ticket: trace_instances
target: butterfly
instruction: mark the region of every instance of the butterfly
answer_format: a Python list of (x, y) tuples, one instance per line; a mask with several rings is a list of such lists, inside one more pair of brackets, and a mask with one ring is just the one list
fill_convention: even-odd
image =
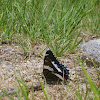
[(50, 81), (50, 80), (54, 81), (63, 80), (67, 80), (69, 77), (69, 70), (68, 69), (64, 67), (64, 65), (59, 63), (59, 62), (53, 54), (51, 50), (48, 50), (45, 55), (44, 59), (43, 70), (44, 78), (45, 76), (46, 80)]

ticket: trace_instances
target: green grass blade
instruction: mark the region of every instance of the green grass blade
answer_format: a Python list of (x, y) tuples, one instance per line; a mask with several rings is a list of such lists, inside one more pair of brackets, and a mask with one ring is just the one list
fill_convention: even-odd
[(99, 95), (98, 90), (96, 86), (93, 82), (89, 76), (82, 63), (78, 55), (77, 57), (79, 62), (86, 77), (90, 85), (96, 99), (97, 100), (99, 100)]

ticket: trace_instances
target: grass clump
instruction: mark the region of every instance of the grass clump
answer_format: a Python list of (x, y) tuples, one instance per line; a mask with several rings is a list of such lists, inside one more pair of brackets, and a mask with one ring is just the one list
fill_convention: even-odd
[(89, 14), (87, 14), (85, 18), (84, 18), (82, 22), (84, 26), (83, 28), (83, 32), (87, 34), (94, 35), (100, 35), (100, 24), (99, 26), (100, 20), (100, 16), (99, 18), (100, 14), (100, 1), (98, 0), (97, 0), (93, 7), (92, 8)]
[(92, 90), (94, 95), (94, 99), (99, 100), (99, 97), (100, 89), (97, 88), (93, 81), (92, 81), (84, 67), (84, 66), (81, 61), (79, 57), (78, 56), (78, 60), (80, 65), (81, 66), (86, 78), (87, 78), (89, 85), (90, 83), (91, 90)]
[[(91, 10), (96, 2), (96, 0), (90, 0), (86, 1), (82, 0), (75, 1), (71, 0), (48, 0), (50, 1), (44, 0), (12, 0), (1, 0), (0, 3), (0, 16), (1, 14), (0, 21), (0, 42), (3, 43), (6, 41), (8, 42), (17, 41), (20, 45), (24, 45), (22, 47), (25, 53), (25, 51), (28, 47), (29, 49), (29, 44), (33, 44), (37, 42), (37, 38), (38, 38), (47, 44), (47, 45), (57, 56), (61, 56), (71, 51), (76, 48), (79, 43), (82, 41), (77, 38), (80, 36), (81, 28), (83, 28), (80, 24), (80, 23), (83, 19)], [(30, 41), (25, 41), (28, 40)]]

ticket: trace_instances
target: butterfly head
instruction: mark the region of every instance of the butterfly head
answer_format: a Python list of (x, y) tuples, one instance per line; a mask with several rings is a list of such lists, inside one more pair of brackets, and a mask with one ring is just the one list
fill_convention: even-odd
[(49, 55), (53, 56), (53, 54), (51, 50), (49, 50), (46, 52), (46, 56)]
[(53, 61), (57, 64), (59, 64), (58, 60), (56, 58), (52, 52), (51, 50), (48, 50), (46, 53), (44, 61), (47, 57), (48, 58), (52, 61)]
[(51, 50), (48, 50), (46, 53), (45, 57), (47, 57), (52, 60), (54, 59), (54, 56)]

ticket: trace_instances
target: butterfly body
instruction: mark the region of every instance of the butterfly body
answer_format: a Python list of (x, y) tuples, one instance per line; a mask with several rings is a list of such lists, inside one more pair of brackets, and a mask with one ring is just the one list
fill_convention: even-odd
[(59, 80), (67, 80), (69, 77), (69, 70), (66, 69), (68, 68), (63, 67), (65, 66), (59, 63), (59, 62), (53, 54), (51, 50), (48, 50), (46, 53), (44, 60), (43, 71), (44, 77), (45, 75), (46, 80), (58, 81)]

